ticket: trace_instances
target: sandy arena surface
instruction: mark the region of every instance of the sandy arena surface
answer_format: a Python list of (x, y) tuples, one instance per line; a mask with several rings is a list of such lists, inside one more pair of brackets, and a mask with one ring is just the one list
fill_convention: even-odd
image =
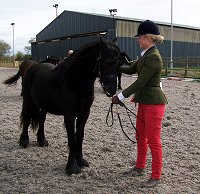
[[(47, 115), (45, 126), (46, 136), (49, 142), (49, 147), (41, 148), (37, 146), (35, 135), (30, 128), (30, 146), (26, 149), (19, 148), (18, 141), (21, 132), (19, 128), (19, 116), (21, 111), (22, 99), (20, 96), (21, 86), (21, 81), (18, 81), (17, 85), (12, 87), (8, 87), (2, 84), (3, 80), (16, 73), (18, 69), (0, 68), (0, 172), (0, 194), (84, 194), (141, 194), (145, 193), (166, 194), (195, 194), (200, 193), (200, 104), (200, 82), (194, 82), (167, 80), (163, 79), (164, 91), (168, 99), (168, 103), (165, 116), (163, 123), (162, 140), (163, 144), (163, 167), (162, 184), (153, 189), (139, 188), (141, 182), (148, 179), (150, 172), (151, 157), (149, 153), (148, 157), (146, 175), (141, 177), (133, 177), (122, 174), (132, 167), (136, 157), (136, 145), (127, 140), (121, 131), (116, 114), (114, 124), (111, 128), (107, 126), (105, 120), (110, 103), (110, 99), (104, 95), (98, 82), (95, 83), (95, 100), (91, 109), (91, 113), (86, 126), (83, 148), (84, 156), (90, 163), (90, 168), (83, 168), (83, 173), (76, 175), (68, 176), (64, 172), (68, 154), (67, 141), (67, 135), (63, 125), (63, 119), (61, 116)], [(123, 124), (126, 131), (132, 139), (134, 136), (134, 129), (132, 129), (123, 109), (120, 109)], [(123, 76), (123, 88), (129, 85), (135, 78), (128, 76)], [(126, 105), (136, 112), (136, 108), (127, 100)]]

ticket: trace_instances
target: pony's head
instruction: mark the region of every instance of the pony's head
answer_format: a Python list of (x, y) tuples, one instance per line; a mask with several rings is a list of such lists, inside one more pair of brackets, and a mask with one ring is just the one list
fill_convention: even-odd
[(117, 75), (118, 69), (124, 62), (124, 60), (121, 52), (119, 48), (114, 43), (110, 42), (106, 42), (101, 39), (100, 40), (100, 54), (98, 59), (97, 60), (98, 67), (99, 71), (99, 75), (103, 89), (107, 96), (111, 97), (112, 96), (116, 93), (117, 89)]

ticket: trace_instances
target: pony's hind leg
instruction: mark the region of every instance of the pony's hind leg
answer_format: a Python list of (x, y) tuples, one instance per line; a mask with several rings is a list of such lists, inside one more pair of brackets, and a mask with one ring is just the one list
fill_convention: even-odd
[(22, 79), (21, 84), (22, 88), (21, 89), (21, 94), (19, 95), (23, 96), (23, 88), (24, 82), (23, 84), (24, 80), (23, 76), (21, 76), (21, 81)]
[(38, 124), (38, 116), (39, 118), (37, 106), (34, 103), (31, 97), (28, 92), (27, 90), (24, 97), (23, 95), (23, 103), (21, 117), (21, 122), (22, 132), (19, 141), (19, 145), (25, 148), (28, 146), (29, 142), (28, 129), (31, 122), (32, 125), (32, 129), (35, 130), (37, 128)]
[(22, 131), (19, 141), (19, 145), (24, 148), (26, 148), (27, 147), (29, 143), (28, 128), (30, 124), (31, 116), (28, 112), (28, 114), (25, 114), (24, 110), (22, 110), (21, 117), (21, 121)]
[(39, 145), (39, 146), (44, 147), (44, 146), (48, 146), (48, 142), (45, 137), (44, 130), (44, 124), (46, 117), (47, 112), (46, 114), (46, 112), (41, 110), (39, 113), (39, 128), (37, 134), (37, 141)]

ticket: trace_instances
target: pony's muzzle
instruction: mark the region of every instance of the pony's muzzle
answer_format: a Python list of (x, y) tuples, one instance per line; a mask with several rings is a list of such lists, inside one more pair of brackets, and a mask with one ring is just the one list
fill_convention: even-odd
[(111, 97), (116, 93), (117, 89), (117, 76), (113, 76), (115, 75), (111, 76), (106, 76), (105, 78), (105, 76), (101, 78), (102, 83), (102, 87), (105, 93), (108, 97)]

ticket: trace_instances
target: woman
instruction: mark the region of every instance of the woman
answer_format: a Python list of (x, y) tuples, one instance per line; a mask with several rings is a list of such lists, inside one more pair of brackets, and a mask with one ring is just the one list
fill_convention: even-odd
[(129, 171), (130, 174), (135, 175), (143, 175), (146, 164), (147, 152), (149, 146), (151, 152), (152, 158), (152, 172), (150, 178), (146, 181), (141, 184), (142, 187), (153, 187), (160, 183), (162, 168), (162, 150), (161, 137), (160, 137), (162, 125), (162, 120), (164, 116), (166, 100), (165, 96), (160, 86), (161, 72), (163, 64), (162, 59), (158, 50), (156, 47), (156, 44), (161, 44), (164, 38), (165, 37), (161, 36), (157, 25), (153, 22), (149, 20), (146, 20), (139, 25), (137, 34), (138, 42), (142, 51), (140, 59), (130, 66), (123, 66), (120, 68), (120, 72), (128, 74), (133, 74), (137, 72), (138, 76), (137, 80), (119, 94), (112, 97), (112, 102), (115, 104), (120, 104), (126, 98), (133, 94), (133, 101), (138, 104), (136, 127), (138, 131), (138, 136), (136, 133), (137, 145), (137, 158), (136, 163), (134, 168)]

